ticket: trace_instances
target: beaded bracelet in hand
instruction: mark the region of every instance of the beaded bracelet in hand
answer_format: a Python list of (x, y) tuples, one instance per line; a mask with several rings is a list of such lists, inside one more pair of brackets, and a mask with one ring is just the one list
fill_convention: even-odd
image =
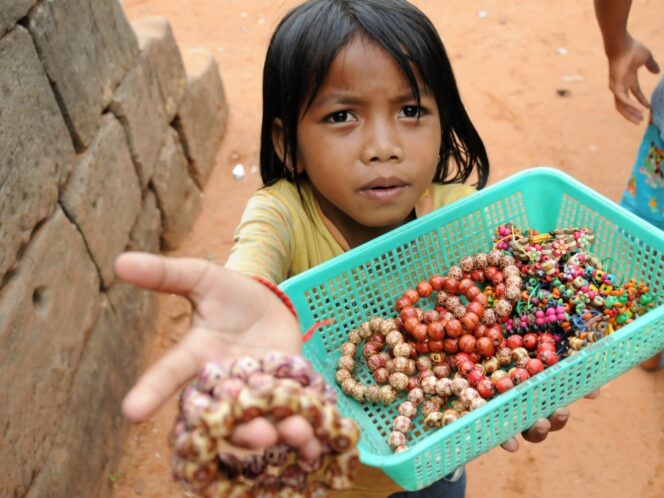
[[(356, 445), (361, 431), (353, 420), (339, 417), (335, 393), (302, 357), (272, 352), (257, 360), (251, 357), (240, 357), (228, 363), (207, 363), (196, 381), (182, 392), (179, 403), (179, 412), (169, 440), (174, 452), (173, 476), (188, 489), (200, 497), (222, 497), (247, 498), (255, 496), (282, 496), (286, 489), (289, 497), (326, 497), (331, 489), (338, 490), (348, 488), (358, 463)], [(323, 449), (322, 455), (314, 462), (303, 460), (294, 448), (281, 444), (258, 453), (233, 447), (228, 440), (235, 426), (262, 416), (275, 423), (295, 413), (303, 416), (311, 425)]]
[[(171, 433), (170, 442), (175, 454), (173, 460), (173, 476), (186, 488), (203, 498), (247, 498), (255, 496), (326, 497), (331, 489), (344, 489), (349, 487), (358, 462), (356, 444), (359, 438), (359, 427), (351, 419), (339, 417), (335, 393), (302, 357), (272, 352), (260, 360), (249, 357), (240, 357), (229, 363), (207, 363), (200, 374), (197, 381), (185, 389), (180, 396), (179, 413)], [(227, 440), (235, 426), (261, 416), (275, 422), (292, 414), (299, 414), (309, 421), (323, 447), (323, 454), (314, 462), (301, 460), (294, 449), (282, 444), (267, 449), (261, 453), (233, 447)], [(254, 279), (272, 291), (297, 319), (297, 313), (289, 297), (272, 282), (258, 275)], [(316, 329), (329, 321), (314, 324), (302, 337), (303, 342), (309, 340)]]

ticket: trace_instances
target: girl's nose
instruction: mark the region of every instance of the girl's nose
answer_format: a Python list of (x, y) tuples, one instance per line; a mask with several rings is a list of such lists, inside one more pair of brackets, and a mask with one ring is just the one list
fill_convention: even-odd
[(361, 158), (364, 164), (368, 164), (380, 162), (399, 162), (403, 160), (404, 151), (401, 142), (398, 131), (394, 125), (387, 123), (375, 122), (366, 127), (365, 145), (363, 149)]

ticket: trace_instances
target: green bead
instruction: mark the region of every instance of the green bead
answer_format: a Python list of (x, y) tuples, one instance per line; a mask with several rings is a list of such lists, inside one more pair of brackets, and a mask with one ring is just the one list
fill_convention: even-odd
[(653, 299), (651, 295), (647, 293), (645, 294), (644, 294), (640, 297), (639, 302), (640, 304), (645, 306), (649, 305), (652, 301)]
[(612, 309), (617, 303), (617, 298), (616, 300), (615, 296), (609, 296), (605, 299), (605, 303), (604, 304), (607, 309)]
[(619, 324), (624, 324), (628, 319), (629, 318), (627, 314), (625, 313), (621, 313), (616, 316), (616, 322)]
[(628, 302), (628, 296), (626, 292), (624, 292), (618, 299), (620, 303), (624, 305), (625, 304)]

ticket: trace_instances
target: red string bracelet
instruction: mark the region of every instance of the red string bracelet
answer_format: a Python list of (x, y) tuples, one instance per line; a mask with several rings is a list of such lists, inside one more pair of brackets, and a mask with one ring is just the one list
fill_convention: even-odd
[[(299, 321), (295, 307), (290, 299), (274, 282), (257, 275), (253, 275), (252, 278), (266, 287), (274, 293), (284, 304), (288, 308), (298, 321)], [(302, 343), (309, 341), (316, 330), (321, 327), (333, 323), (333, 320), (329, 319), (319, 322), (317, 322), (313, 325), (307, 331), (302, 337)]]

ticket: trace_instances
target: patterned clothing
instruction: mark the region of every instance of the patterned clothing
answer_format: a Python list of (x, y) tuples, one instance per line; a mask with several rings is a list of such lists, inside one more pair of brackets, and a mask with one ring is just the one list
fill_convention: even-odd
[(636, 160), (631, 172), (627, 187), (623, 195), (621, 205), (638, 216), (664, 231), (664, 77), (656, 89), (651, 100), (652, 109), (650, 122), (638, 151)]

